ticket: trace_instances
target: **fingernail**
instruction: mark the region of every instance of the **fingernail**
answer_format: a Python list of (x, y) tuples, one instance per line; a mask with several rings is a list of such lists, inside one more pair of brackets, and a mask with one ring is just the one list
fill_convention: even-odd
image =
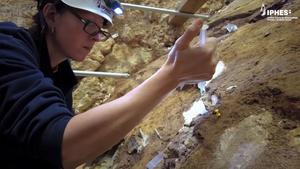
[(193, 23), (192, 30), (196, 31), (194, 30), (199, 30), (201, 26), (201, 21), (199, 25), (199, 22), (196, 22), (194, 25)]

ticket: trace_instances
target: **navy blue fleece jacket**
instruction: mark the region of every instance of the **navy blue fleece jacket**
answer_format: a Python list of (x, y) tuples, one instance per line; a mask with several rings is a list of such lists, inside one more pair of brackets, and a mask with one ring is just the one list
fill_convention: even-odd
[(27, 30), (19, 27), (12, 23), (5, 22), (0, 24), (0, 166), (6, 169), (15, 168), (28, 168), (32, 169), (36, 168), (43, 169), (49, 168), (54, 169), (62, 168), (61, 153), (63, 135), (65, 127), (74, 114), (71, 107), (72, 103), (71, 94), (73, 88), (77, 81), (71, 69), (68, 60), (60, 64), (57, 72), (53, 73), (51, 69), (48, 53), (45, 41), (35, 41)]

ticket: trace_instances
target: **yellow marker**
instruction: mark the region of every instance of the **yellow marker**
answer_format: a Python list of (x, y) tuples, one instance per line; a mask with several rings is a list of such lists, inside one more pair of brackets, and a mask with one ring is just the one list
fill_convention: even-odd
[(218, 110), (220, 109), (216, 109), (213, 111), (213, 115), (214, 113), (216, 117), (220, 117), (221, 115), (220, 111)]

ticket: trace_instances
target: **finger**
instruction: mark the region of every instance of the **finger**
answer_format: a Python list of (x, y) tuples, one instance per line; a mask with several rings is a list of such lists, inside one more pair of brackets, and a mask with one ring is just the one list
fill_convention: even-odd
[(183, 50), (189, 47), (190, 42), (192, 41), (194, 37), (198, 35), (201, 27), (202, 26), (202, 22), (201, 20), (197, 20), (193, 22), (193, 23), (184, 33), (176, 42), (175, 45), (178, 50)]
[(212, 75), (208, 73), (206, 74), (197, 75), (193, 75), (183, 78), (185, 79), (180, 79), (186, 83), (198, 83), (204, 81), (210, 80), (212, 77)]
[(203, 81), (207, 81), (212, 79), (213, 75), (209, 74), (205, 74), (205, 75), (198, 76), (194, 76), (193, 79), (200, 81), (199, 82)]
[(217, 38), (209, 38), (207, 44), (206, 43), (206, 48), (211, 54), (212, 55), (211, 58), (212, 63), (216, 64), (218, 61), (219, 60), (216, 52), (215, 51), (219, 42), (219, 39)]
[(201, 47), (203, 48), (205, 46), (207, 48), (209, 49), (207, 50), (214, 51), (218, 43), (223, 39), (220, 38), (210, 37), (208, 38), (207, 39), (207, 43), (203, 46), (201, 46), (200, 42), (195, 43), (197, 44), (192, 45), (192, 47)]

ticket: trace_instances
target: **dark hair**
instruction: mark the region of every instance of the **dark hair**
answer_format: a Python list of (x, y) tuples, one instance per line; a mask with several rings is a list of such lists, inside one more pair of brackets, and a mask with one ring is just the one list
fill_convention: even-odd
[(51, 3), (54, 4), (55, 8), (56, 8), (57, 12), (61, 13), (64, 12), (67, 7), (61, 0), (36, 0), (37, 2), (37, 8), (38, 12), (33, 16), (33, 19), (34, 25), (30, 28), (29, 29), (32, 34), (34, 38), (38, 38), (42, 36), (44, 36), (45, 32), (48, 30), (48, 26), (46, 22), (42, 11), (44, 7), (47, 3)]

